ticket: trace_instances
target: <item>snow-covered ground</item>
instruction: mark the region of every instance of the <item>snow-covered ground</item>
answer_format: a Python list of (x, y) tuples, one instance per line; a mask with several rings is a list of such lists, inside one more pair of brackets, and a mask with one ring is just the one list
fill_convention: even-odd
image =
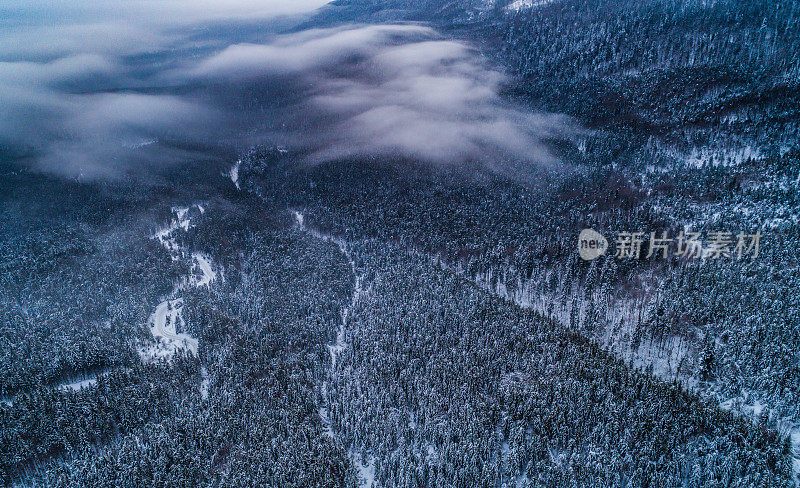
[(762, 159), (763, 155), (759, 149), (751, 146), (746, 146), (736, 149), (717, 150), (713, 149), (693, 149), (691, 153), (686, 156), (685, 160), (688, 165), (699, 168), (707, 165), (712, 166), (737, 166), (750, 159), (757, 160)]
[(375, 481), (375, 473), (376, 469), (374, 457), (370, 456), (367, 459), (365, 463), (358, 454), (351, 453), (350, 457), (358, 473), (360, 488), (373, 488)]
[(111, 371), (110, 367), (105, 369), (98, 370), (61, 382), (54, 387), (65, 392), (75, 392), (83, 389), (90, 388), (97, 384), (99, 378)]
[(173, 213), (175, 217), (167, 227), (155, 233), (154, 237), (167, 249), (174, 262), (181, 258), (181, 249), (174, 237), (175, 231), (179, 229), (189, 230), (190, 220), (187, 216), (189, 211), (189, 207), (177, 207), (172, 209)]
[(90, 378), (78, 381), (67, 383), (66, 382), (58, 387), (63, 390), (74, 391), (79, 391), (85, 388), (89, 388), (97, 383), (97, 377), (92, 377), (94, 378)]
[(800, 487), (800, 425), (791, 431), (789, 436), (791, 443), (792, 469), (794, 476), (795, 485)]
[(519, 11), (535, 7), (540, 7), (548, 4), (553, 2), (555, 0), (515, 0), (505, 8), (509, 11)]
[(796, 487), (800, 487), (800, 423), (797, 422), (789, 418), (785, 418), (778, 422), (778, 430), (782, 437), (789, 439), (790, 443), (790, 455), (793, 478)]
[[(336, 437), (332, 429), (327, 407), (319, 407), (318, 412), (324, 428), (324, 434), (329, 437), (335, 440)], [(325, 399), (324, 401), (326, 405), (328, 401), (327, 390), (327, 383), (324, 383), (322, 388)]]
[(335, 343), (327, 345), (331, 359), (331, 367), (335, 370), (337, 356), (345, 347), (344, 337), (345, 325), (347, 322), (348, 313), (349, 311), (347, 307), (342, 310), (342, 318), (339, 329), (338, 329)]
[(204, 365), (201, 369), (201, 378), (200, 391), (202, 399), (207, 399), (209, 394), (210, 382), (210, 377)]
[[(201, 253), (196, 252), (192, 254), (192, 258), (194, 266), (193, 272), (190, 278), (190, 283), (196, 287), (208, 287), (212, 281), (216, 279), (216, 274), (212, 267), (210, 259)], [(195, 271), (195, 270), (199, 270), (199, 276)]]
[(229, 172), (228, 175), (231, 180), (238, 190), (241, 190), (239, 180), (239, 171), (242, 161), (238, 160), (232, 167)]
[[(155, 343), (139, 349), (139, 352), (144, 361), (151, 361), (161, 358), (168, 358), (182, 348), (194, 355), (198, 354), (198, 340), (185, 333), (179, 333), (178, 330), (184, 326), (183, 311), (184, 303), (181, 295), (186, 286), (197, 287), (208, 287), (217, 277), (210, 258), (201, 253), (195, 252), (188, 255), (192, 263), (192, 270), (190, 275), (176, 285), (170, 295), (158, 305), (148, 321)], [(196, 208), (202, 215), (206, 210), (200, 203), (190, 207), (172, 208), (175, 217), (167, 227), (155, 233), (153, 238), (158, 240), (168, 251), (173, 260), (186, 259), (187, 251), (179, 245), (174, 234), (179, 230), (188, 231), (191, 225), (191, 209)]]

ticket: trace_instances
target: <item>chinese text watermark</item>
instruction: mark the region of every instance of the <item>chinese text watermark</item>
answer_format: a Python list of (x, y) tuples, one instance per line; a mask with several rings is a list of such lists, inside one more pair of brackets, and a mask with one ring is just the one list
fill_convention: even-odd
[[(754, 233), (715, 231), (706, 233), (683, 231), (674, 236), (669, 235), (669, 231), (655, 232), (634, 232), (625, 231), (615, 233), (613, 258), (621, 259), (664, 258), (675, 257), (687, 259), (714, 259), (729, 258), (733, 259), (758, 258), (762, 235), (760, 231)], [(609, 242), (601, 233), (585, 228), (578, 236), (578, 250), (582, 259), (589, 261), (609, 252)]]

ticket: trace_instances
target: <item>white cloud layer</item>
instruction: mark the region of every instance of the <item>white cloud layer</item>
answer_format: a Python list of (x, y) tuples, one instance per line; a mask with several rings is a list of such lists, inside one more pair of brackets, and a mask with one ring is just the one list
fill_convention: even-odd
[(498, 95), (505, 76), (488, 66), (472, 48), (461, 42), (442, 39), (432, 28), (416, 25), (384, 25), (313, 29), (291, 34), (252, 37), (253, 41), (241, 42), (238, 28), (257, 19), (302, 12), (326, 3), (321, 0), (240, 0), (225, 2), (174, 0), (120, 0), (98, 4), (80, 0), (72, 3), (23, 0), (0, 8), (0, 26), (10, 34), (0, 40), (0, 146), (35, 155), (35, 167), (60, 174), (104, 177), (198, 157), (187, 148), (227, 144), (245, 149), (248, 144), (269, 141), (293, 148), (306, 163), (316, 164), (343, 158), (379, 158), (451, 165), (470, 162), (501, 169), (506, 162), (545, 164), (556, 162), (542, 140), (571, 133), (570, 121), (558, 116), (530, 113), (508, 104)]
[(475, 51), (463, 43), (441, 39), (433, 29), (409, 24), (309, 31), (281, 37), (266, 45), (239, 44), (230, 46), (188, 70), (186, 76), (211, 81), (237, 80), (269, 82), (273, 80), (290, 79), (305, 88), (304, 95), (287, 113), (296, 114), (281, 125), (289, 128), (283, 135), (313, 163), (351, 157), (385, 157), (408, 158), (439, 164), (456, 164), (469, 161), (493, 165), (509, 160), (550, 164), (556, 161), (542, 142), (546, 138), (564, 136), (571, 131), (568, 119), (554, 115), (532, 114), (506, 104), (498, 94), (504, 76), (485, 65)]
[[(328, 0), (114, 0), (107, 1), (14, 0), (0, 4), (0, 132), (0, 150), (10, 148), (13, 153), (34, 154), (34, 165), (40, 169), (67, 175), (112, 176), (130, 169), (133, 165), (164, 164), (190, 156), (174, 147), (203, 143), (221, 133), (228, 120), (226, 114), (195, 96), (181, 96), (169, 93), (157, 86), (162, 73), (182, 56), (171, 52), (189, 52), (225, 41), (203, 33), (211, 26), (227, 25), (235, 27), (237, 22), (253, 23), (282, 16), (308, 12), (325, 4)], [(173, 147), (150, 148), (152, 141), (168, 141)]]

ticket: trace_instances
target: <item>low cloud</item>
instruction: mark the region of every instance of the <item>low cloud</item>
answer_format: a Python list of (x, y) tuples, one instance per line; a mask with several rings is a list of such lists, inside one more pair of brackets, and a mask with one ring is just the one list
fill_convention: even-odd
[[(523, 164), (544, 167), (557, 163), (544, 141), (550, 138), (568, 136), (574, 130), (567, 118), (549, 114), (534, 114), (509, 104), (498, 94), (506, 78), (467, 44), (441, 38), (435, 30), (419, 25), (356, 26), (307, 30), (299, 33), (242, 35), (236, 28), (241, 17), (294, 13), (325, 3), (318, 0), (297, 3), (238, 1), (222, 12), (215, 2), (208, 12), (194, 13), (189, 2), (136, 0), (119, 4), (124, 22), (84, 2), (50, 7), (68, 20), (53, 28), (21, 3), (8, 19), (10, 36), (0, 41), (0, 136), (0, 145), (31, 155), (35, 169), (71, 176), (108, 177), (204, 158), (201, 152), (217, 146), (244, 151), (252, 144), (270, 142), (291, 148), (302, 163), (315, 164), (346, 158), (379, 158), (389, 160), (412, 160), (439, 165), (478, 163), (498, 170)], [(226, 34), (195, 28), (213, 20)]]
[(310, 12), (326, 4), (329, 0), (113, 0), (99, 2), (92, 0), (72, 0), (68, 2), (52, 0), (13, 0), (0, 5), (0, 27), (4, 34), (0, 41), (0, 56), (5, 59), (41, 59), (87, 52), (107, 54), (130, 54), (154, 52), (170, 45), (179, 45), (186, 29), (201, 29), (211, 24), (264, 21), (283, 16)]
[(33, 152), (35, 168), (66, 176), (111, 177), (126, 173), (131, 169), (157, 166), (168, 157), (175, 162), (186, 158), (164, 149), (155, 157), (147, 155), (143, 147), (160, 141), (199, 142), (213, 136), (224, 116), (219, 111), (192, 100), (172, 95), (138, 93), (131, 91), (97, 90), (98, 85), (119, 84), (125, 77), (123, 68), (106, 58), (96, 55), (77, 55), (46, 63), (18, 62), (0, 64), (0, 106), (4, 107), (0, 117), (0, 142), (21, 152)]
[(391, 43), (408, 42), (415, 37), (429, 36), (433, 33), (430, 29), (419, 26), (399, 25), (387, 25), (337, 29), (314, 29), (295, 34), (280, 36), (268, 44), (238, 44), (230, 46), (200, 63), (189, 74), (201, 78), (232, 79), (251, 78), (263, 76), (271, 77), (298, 74), (318, 75), (325, 70), (339, 66), (352, 60), (375, 55)]
[(34, 169), (70, 176), (110, 177), (203, 157), (199, 152), (215, 139), (231, 140), (229, 131), (237, 129), (233, 115), (208, 102), (198, 90), (187, 90), (183, 79), (167, 87), (163, 86), (164, 74), (185, 58), (199, 57), (207, 50), (226, 45), (226, 32), (281, 16), (303, 13), (325, 4), (327, 0), (237, 0), (222, 2), (207, 0), (115, 0), (100, 3), (86, 0), (70, 2), (18, 0), (0, 6), (0, 108), (0, 155), (22, 154)]
[(131, 169), (158, 170), (160, 166), (188, 161), (197, 156), (186, 150), (175, 148), (203, 144), (224, 129), (220, 122), (226, 117), (217, 110), (175, 96), (128, 93), (109, 93), (77, 96), (71, 100), (75, 109), (65, 125), (66, 133), (50, 142), (39, 160), (41, 166), (62, 174), (90, 177), (111, 177), (126, 173)]
[(202, 61), (185, 74), (209, 82), (239, 81), (266, 84), (285, 85), (289, 79), (301, 96), (286, 97), (295, 100), (281, 117), (281, 127), (286, 129), (273, 135), (315, 164), (338, 159), (370, 157), (410, 159), (437, 164), (476, 162), (498, 169), (508, 161), (550, 165), (558, 163), (543, 141), (550, 138), (567, 136), (575, 131), (567, 117), (549, 114), (534, 114), (508, 104), (498, 94), (506, 77), (485, 63), (474, 49), (463, 43), (443, 39), (432, 29), (414, 25), (389, 25), (318, 30), (280, 37), (265, 45), (240, 44), (231, 46)]

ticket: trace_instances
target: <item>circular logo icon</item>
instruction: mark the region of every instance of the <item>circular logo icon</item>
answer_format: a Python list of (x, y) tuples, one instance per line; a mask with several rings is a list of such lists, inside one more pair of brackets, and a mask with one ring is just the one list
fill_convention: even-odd
[(578, 239), (578, 251), (580, 256), (583, 260), (590, 261), (595, 259), (604, 254), (608, 248), (608, 242), (603, 235), (591, 229), (585, 229), (580, 232)]

